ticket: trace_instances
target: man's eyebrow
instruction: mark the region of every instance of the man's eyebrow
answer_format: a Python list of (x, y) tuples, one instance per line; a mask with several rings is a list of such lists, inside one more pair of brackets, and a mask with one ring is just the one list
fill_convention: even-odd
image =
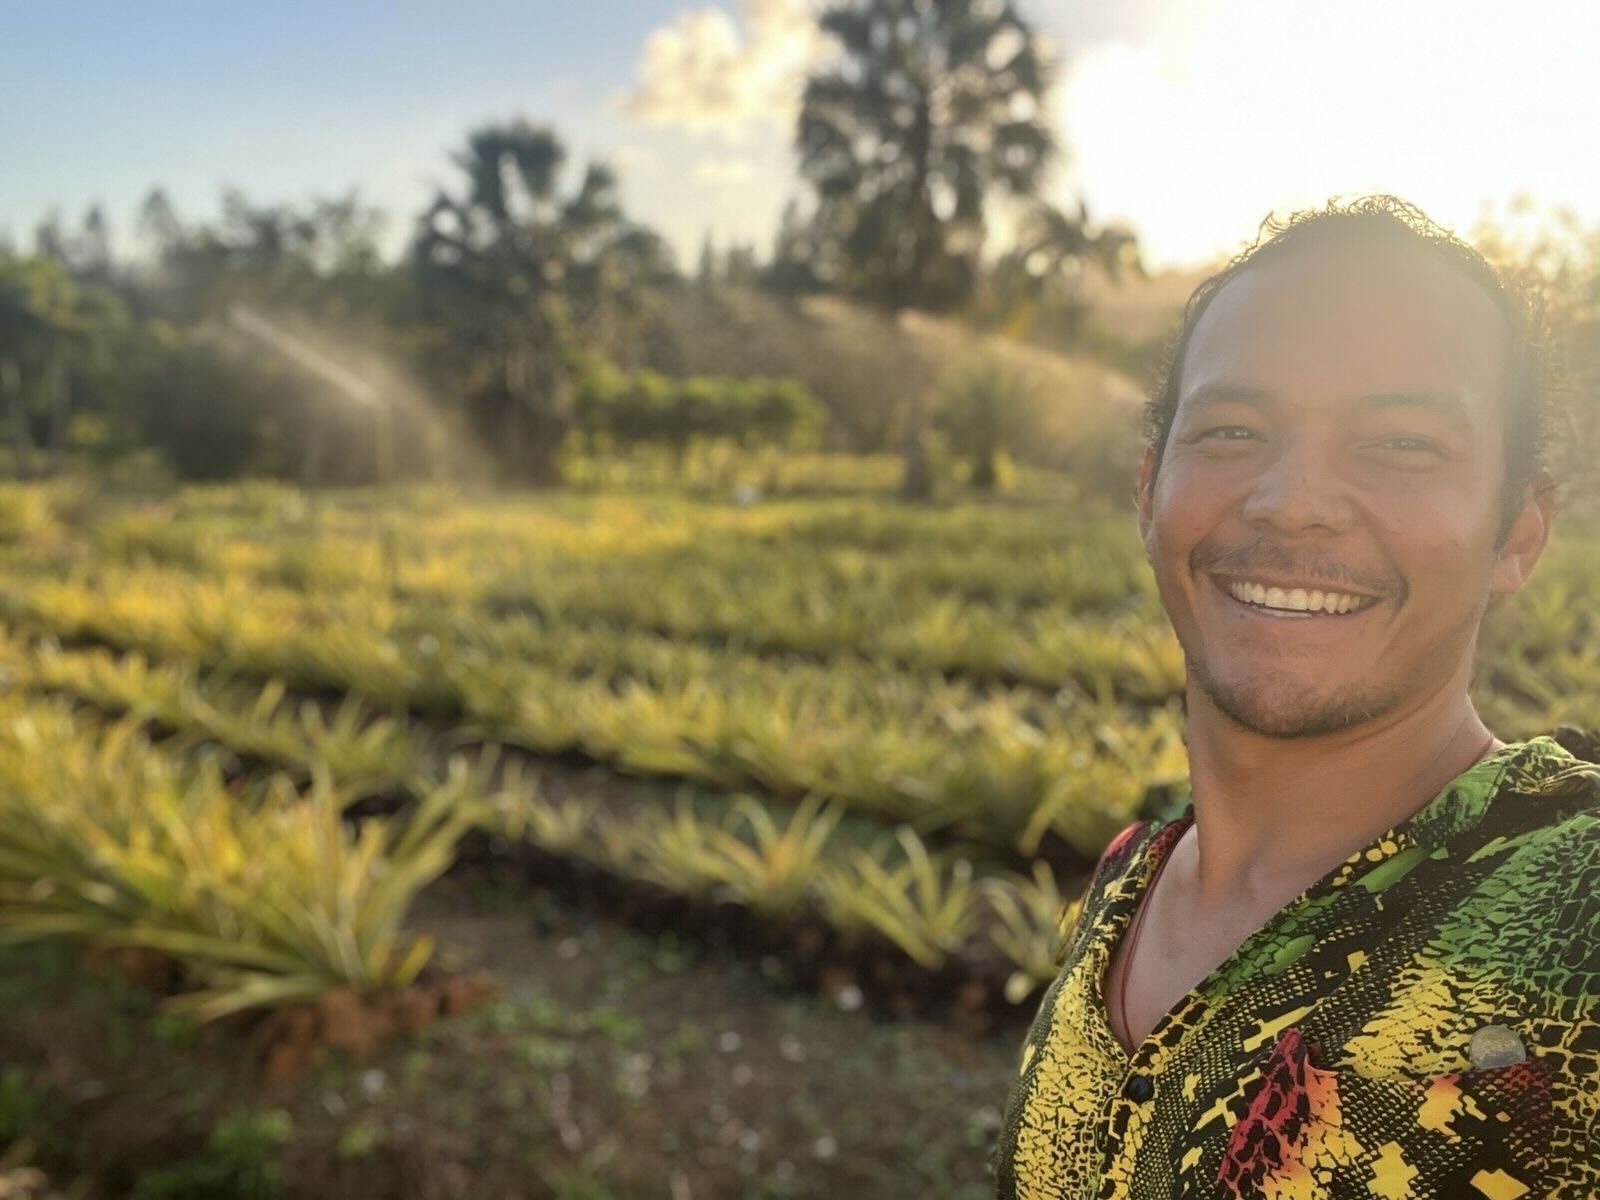
[[(1433, 412), (1462, 427), (1470, 427), (1472, 423), (1470, 408), (1463, 396), (1454, 391), (1405, 390), (1390, 392), (1369, 393), (1356, 398), (1355, 403), (1360, 409), (1377, 412), (1411, 409)], [(1180, 397), (1180, 406), (1189, 411), (1225, 404), (1242, 404), (1260, 408), (1274, 408), (1279, 402), (1278, 394), (1269, 389), (1244, 385), (1215, 382), (1202, 384)]]
[(1277, 402), (1276, 394), (1267, 389), (1243, 385), (1212, 382), (1202, 384), (1180, 397), (1179, 406), (1190, 410), (1221, 404), (1238, 403), (1268, 408)]
[(1471, 427), (1472, 423), (1469, 407), (1461, 395), (1453, 391), (1404, 391), (1398, 392), (1373, 393), (1361, 396), (1358, 402), (1359, 407), (1371, 411), (1389, 411), (1399, 409), (1418, 409), (1433, 412), (1462, 427)]

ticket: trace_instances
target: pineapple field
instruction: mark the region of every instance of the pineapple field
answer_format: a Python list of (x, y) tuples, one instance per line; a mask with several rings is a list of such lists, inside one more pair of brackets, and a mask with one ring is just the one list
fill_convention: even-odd
[[(0, 1197), (984, 1196), (986, 1160), (1023, 1027), (1050, 977), (1075, 890), (1105, 842), (1137, 815), (1183, 799), (1182, 659), (1159, 609), (1130, 517), (1028, 474), (1000, 498), (957, 492), (915, 508), (891, 500), (892, 463), (817, 457), (736, 487), (647, 487), (595, 465), (583, 487), (505, 498), (424, 487), (318, 492), (250, 483), (141, 494), (60, 482), (0, 489), (0, 1085)], [(1592, 722), (1600, 708), (1600, 655), (1585, 598), (1600, 588), (1600, 527), (1562, 524), (1533, 585), (1488, 620), (1475, 688), (1481, 711), (1506, 739)]]

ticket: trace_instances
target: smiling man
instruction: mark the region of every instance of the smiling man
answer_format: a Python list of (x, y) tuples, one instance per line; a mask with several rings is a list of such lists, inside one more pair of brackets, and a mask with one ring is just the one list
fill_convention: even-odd
[(1151, 438), (1139, 487), (1139, 525), (1164, 606), (1186, 655), (1192, 803), (1180, 818), (1130, 828), (1101, 859), (1029, 1039), (995, 1159), (1001, 1198), (1023, 1200), (1093, 1197), (1595, 1197), (1600, 1191), (1600, 774), (1549, 737), (1506, 746), (1480, 720), (1468, 695), (1477, 631), (1488, 606), (1524, 585), (1547, 543), (1552, 493), (1540, 457), (1546, 403), (1522, 308), (1483, 259), (1401, 202), (1380, 197), (1293, 218), (1200, 287), (1189, 305), (1167, 381), (1149, 406)]

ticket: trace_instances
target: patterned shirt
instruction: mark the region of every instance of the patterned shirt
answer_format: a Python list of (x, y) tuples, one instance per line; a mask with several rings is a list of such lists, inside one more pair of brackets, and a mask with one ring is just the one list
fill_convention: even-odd
[(1114, 950), (1159, 866), (1190, 820), (1136, 824), (1107, 848), (1065, 947), (1062, 971), (1046, 994), (1026, 1044), (994, 1160), (1001, 1200), (1384, 1197), (1600, 1197), (1600, 768), (1575, 758), (1551, 738), (1506, 747), (1467, 770), (1416, 814), (1359, 851), (1290, 902), (1175, 1005), (1129, 1058), (1108, 1025), (1102, 982)]

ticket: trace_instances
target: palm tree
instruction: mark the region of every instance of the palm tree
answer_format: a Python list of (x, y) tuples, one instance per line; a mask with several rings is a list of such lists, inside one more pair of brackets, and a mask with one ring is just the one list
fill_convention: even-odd
[[(984, 238), (984, 202), (996, 190), (1027, 197), (1037, 190), (1055, 150), (1054, 137), (1042, 119), (1050, 71), (1031, 29), (1009, 0), (847, 0), (822, 15), (822, 26), (843, 48), (838, 64), (807, 82), (797, 134), (801, 173), (817, 191), (816, 222), (821, 243), (814, 266), (826, 281), (895, 312), (906, 308), (943, 309), (962, 304), (973, 291)], [(923, 397), (908, 398), (905, 492), (923, 496), (931, 489), (922, 445)]]
[(1056, 331), (1059, 336), (1073, 337), (1084, 308), (1081, 292), (1087, 268), (1097, 269), (1116, 282), (1126, 272), (1145, 274), (1135, 234), (1117, 226), (1095, 227), (1084, 202), (1079, 202), (1076, 213), (1069, 213), (1045, 201), (1033, 201), (1019, 223), (1016, 244), (997, 260), (989, 272), (988, 289), (991, 294), (984, 305), (988, 318), (1017, 336), (1027, 336), (1043, 309), (1063, 318), (1067, 327)]
[(447, 331), (460, 368), (468, 373), (472, 416), (491, 442), (502, 449), (515, 476), (530, 482), (552, 482), (557, 476), (555, 453), (572, 420), (569, 373), (582, 342), (575, 313), (587, 326), (607, 298), (628, 290), (637, 277), (670, 269), (661, 240), (628, 224), (621, 211), (614, 175), (604, 165), (590, 165), (574, 191), (563, 196), (560, 185), (566, 150), (552, 131), (520, 120), (473, 130), (456, 161), (467, 180), (459, 194), (441, 190), (422, 217), (412, 250), (425, 312)]

